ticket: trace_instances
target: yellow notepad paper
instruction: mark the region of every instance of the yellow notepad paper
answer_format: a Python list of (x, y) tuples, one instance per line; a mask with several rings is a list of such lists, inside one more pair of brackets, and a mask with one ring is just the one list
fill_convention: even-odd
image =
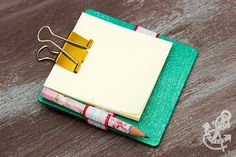
[(140, 118), (151, 93), (161, 71), (172, 45), (170, 42), (155, 38), (121, 27), (84, 13), (82, 13), (73, 31), (82, 36), (88, 39), (93, 39), (94, 43), (87, 56), (78, 73), (74, 73), (56, 64), (55, 64), (46, 81), (44, 86), (82, 102), (89, 104), (126, 117), (138, 121)]

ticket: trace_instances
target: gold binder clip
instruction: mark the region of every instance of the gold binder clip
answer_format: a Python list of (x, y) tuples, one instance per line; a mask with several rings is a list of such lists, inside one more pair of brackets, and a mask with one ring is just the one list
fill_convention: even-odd
[[(39, 31), (37, 35), (38, 41), (45, 43), (50, 43), (60, 50), (60, 52), (53, 51), (49, 49), (50, 48), (46, 45), (45, 45), (39, 49), (36, 55), (36, 59), (39, 61), (48, 60), (54, 61), (55, 62), (61, 66), (73, 72), (77, 73), (79, 70), (81, 65), (85, 59), (88, 53), (87, 49), (91, 48), (92, 44), (93, 44), (93, 40), (88, 40), (79, 35), (74, 32), (71, 32), (68, 37), (68, 39), (64, 38), (53, 33), (49, 26), (43, 26)], [(52, 36), (65, 41), (63, 48), (59, 46), (54, 42), (50, 40), (44, 39), (46, 40), (40, 39), (40, 34), (42, 30), (47, 29), (48, 29)], [(50, 53), (57, 54), (56, 58), (47, 57), (39, 58), (40, 52), (45, 49), (48, 49)]]

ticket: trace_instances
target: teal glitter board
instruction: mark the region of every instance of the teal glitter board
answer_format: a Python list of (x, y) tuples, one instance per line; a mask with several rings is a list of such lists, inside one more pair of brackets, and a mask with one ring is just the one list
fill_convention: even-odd
[[(163, 68), (156, 84), (154, 88), (140, 120), (139, 122), (134, 121), (117, 115), (117, 117), (137, 127), (150, 137), (150, 138), (131, 137), (117, 131), (112, 128), (109, 129), (127, 137), (141, 142), (153, 147), (157, 146), (159, 144), (173, 112), (176, 104), (186, 81), (197, 56), (197, 50), (189, 46), (170, 39), (163, 36), (159, 36), (159, 38), (173, 43), (173, 45), (165, 64)], [(84, 12), (86, 13), (106, 21), (120, 26), (134, 31), (135, 25), (133, 25), (105, 14), (99, 12), (91, 9), (89, 9)], [(80, 119), (84, 119), (82, 115), (64, 107), (49, 101), (45, 99), (39, 95), (38, 98), (39, 101), (50, 106), (68, 113)]]

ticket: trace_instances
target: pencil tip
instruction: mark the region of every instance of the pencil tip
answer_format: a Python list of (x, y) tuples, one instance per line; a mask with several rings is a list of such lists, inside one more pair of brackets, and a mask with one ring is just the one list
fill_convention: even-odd
[(149, 138), (149, 136), (145, 135), (144, 138)]

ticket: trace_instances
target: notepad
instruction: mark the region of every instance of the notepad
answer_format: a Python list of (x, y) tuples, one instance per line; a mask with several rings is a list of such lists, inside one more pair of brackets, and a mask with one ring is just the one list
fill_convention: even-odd
[[(173, 43), (172, 47), (164, 66), (156, 83), (148, 102), (142, 115), (139, 121), (136, 121), (117, 115), (117, 118), (121, 119), (126, 122), (140, 129), (151, 138), (143, 138), (128, 136), (112, 128), (109, 129), (125, 136), (129, 138), (146, 144), (150, 146), (155, 147), (159, 144), (162, 138), (170, 120), (173, 113), (179, 97), (196, 59), (198, 54), (196, 49), (192, 47), (174, 40), (168, 38), (161, 35), (157, 37), (168, 41)], [(88, 9), (84, 11), (86, 13), (100, 19), (120, 26), (133, 31), (137, 31), (136, 25), (128, 23), (119, 19), (110, 16), (92, 9)], [(38, 100), (44, 104), (67, 113), (76, 117), (80, 119), (84, 119), (83, 115), (82, 115), (63, 106), (62, 106), (43, 98), (39, 93)]]
[(44, 86), (82, 102), (92, 105), (123, 116), (137, 121), (139, 120), (145, 107), (167, 57), (173, 43), (161, 39), (157, 39), (149, 36), (126, 29), (122, 27), (105, 21), (90, 15), (82, 13), (73, 31), (88, 39), (93, 39), (94, 43), (87, 56), (78, 73), (74, 73), (65, 69), (59, 65), (55, 64), (46, 81)]

